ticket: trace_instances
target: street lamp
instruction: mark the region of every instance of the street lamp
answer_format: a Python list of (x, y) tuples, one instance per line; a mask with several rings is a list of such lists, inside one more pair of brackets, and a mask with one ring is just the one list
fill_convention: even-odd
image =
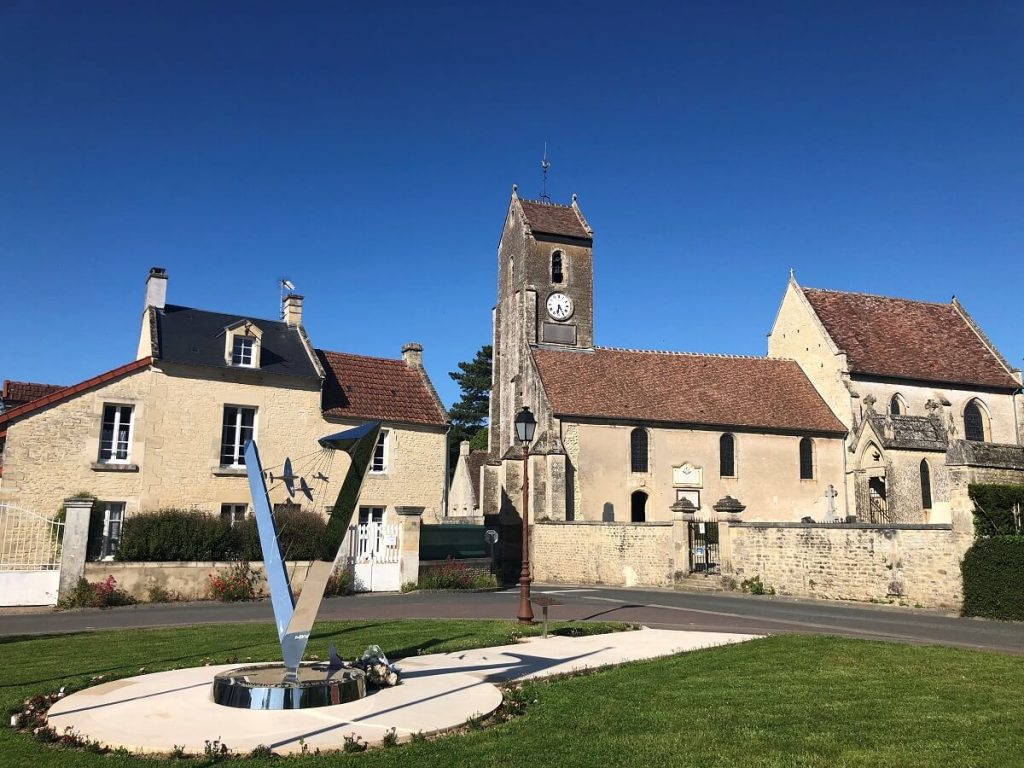
[(522, 562), (520, 580), (520, 602), (517, 618), (522, 624), (532, 624), (534, 619), (530, 596), (529, 534), (528, 523), (529, 473), (528, 463), (529, 447), (534, 437), (537, 422), (529, 407), (524, 406), (515, 419), (516, 434), (523, 447), (523, 487), (522, 522)]

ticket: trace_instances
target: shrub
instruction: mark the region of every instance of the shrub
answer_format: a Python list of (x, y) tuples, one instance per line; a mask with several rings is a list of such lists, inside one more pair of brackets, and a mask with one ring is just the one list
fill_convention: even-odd
[(1016, 535), (1022, 533), (1021, 520), (1020, 516), (1024, 511), (1024, 485), (1000, 484), (971, 484), (968, 489), (970, 497), (975, 505), (974, 516), (976, 533), (981, 536)]
[(350, 571), (345, 565), (338, 565), (332, 573), (327, 582), (324, 593), (325, 597), (348, 595), (353, 592), (353, 579)]
[(95, 607), (102, 608), (135, 604), (136, 600), (132, 596), (122, 589), (118, 588), (115, 576), (110, 575), (102, 581), (94, 583), (87, 581), (84, 577), (80, 578), (72, 590), (59, 600), (58, 607), (63, 609), (81, 607)]
[(493, 588), (497, 586), (497, 580), (494, 575), (475, 572), (463, 563), (456, 561), (450, 555), (442, 564), (432, 567), (423, 574), (418, 582), (407, 582), (401, 585), (401, 592), (409, 592), (417, 590), (461, 590)]
[(260, 578), (259, 571), (252, 569), (247, 561), (241, 561), (208, 576), (208, 584), (210, 597), (215, 600), (226, 602), (255, 600), (257, 596), (256, 585)]
[(1009, 620), (1024, 620), (1024, 536), (1001, 536), (977, 540), (967, 552), (961, 565), (964, 590), (963, 615)]
[(759, 575), (756, 575), (751, 578), (743, 580), (739, 585), (744, 593), (748, 592), (753, 595), (775, 595), (776, 592), (774, 588), (763, 583)]
[[(325, 517), (315, 511), (293, 507), (284, 507), (276, 510), (274, 516), (281, 552), (286, 560), (333, 560), (336, 552), (328, 552), (326, 539), (327, 521)], [(240, 538), (240, 551), (244, 558), (251, 560), (263, 560), (260, 546), (255, 518), (249, 518), (234, 527)]]
[(156, 584), (152, 584), (147, 587), (147, 595), (146, 600), (150, 603), (165, 603), (179, 601), (181, 598), (179, 594), (168, 590), (162, 586)]
[(123, 523), (121, 540), (115, 558), (120, 561), (198, 561), (239, 559), (242, 553), (240, 532), (233, 529), (228, 521), (201, 511), (171, 508), (127, 517)]

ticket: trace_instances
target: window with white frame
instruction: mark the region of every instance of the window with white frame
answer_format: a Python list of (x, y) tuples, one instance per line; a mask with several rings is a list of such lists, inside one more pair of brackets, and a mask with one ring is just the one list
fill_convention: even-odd
[(253, 439), (256, 414), (256, 408), (238, 406), (225, 406), (224, 410), (222, 434), (220, 464), (225, 467), (244, 467), (245, 463), (244, 452), (246, 444)]
[(254, 367), (255, 363), (255, 357), (254, 353), (255, 345), (255, 339), (251, 337), (240, 334), (233, 335), (232, 350), (232, 365), (246, 367)]
[(231, 527), (238, 523), (244, 521), (247, 513), (248, 507), (247, 503), (226, 503), (221, 505), (220, 518), (228, 522)]
[(96, 560), (112, 560), (116, 553), (120, 542), (125, 506), (125, 502), (107, 501), (101, 501), (94, 504), (92, 513), (95, 524), (90, 525), (89, 540), (89, 559)]
[(389, 430), (381, 430), (374, 451), (371, 461), (369, 471), (372, 473), (386, 473), (388, 469), (389, 458), (388, 441)]
[(132, 425), (133, 407), (127, 405), (105, 404), (103, 408), (103, 413), (100, 438), (99, 459), (100, 463), (129, 463), (132, 431)]

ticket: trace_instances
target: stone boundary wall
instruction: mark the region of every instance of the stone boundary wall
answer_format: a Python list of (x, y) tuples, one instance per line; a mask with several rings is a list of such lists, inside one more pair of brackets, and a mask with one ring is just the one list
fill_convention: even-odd
[[(672, 587), (677, 577), (677, 555), (674, 538), (678, 525), (671, 522), (623, 523), (588, 521), (539, 521), (531, 527), (531, 557), (534, 581), (545, 583), (598, 584), (629, 587), (636, 586)], [(684, 546), (682, 556), (687, 556)]]
[(730, 523), (722, 526), (722, 571), (738, 580), (759, 576), (764, 584), (775, 588), (780, 594), (831, 599), (885, 602), (893, 600), (913, 605), (959, 611), (963, 598), (960, 564), (974, 537), (949, 525), (893, 525), (882, 527), (862, 524)]
[(480, 575), (486, 576), (492, 572), (492, 560), (489, 556), (483, 558), (464, 558), (441, 561), (420, 561), (419, 568), (419, 577), (422, 578), (431, 571), (436, 570), (450, 562), (459, 564), (465, 566), (473, 576)]

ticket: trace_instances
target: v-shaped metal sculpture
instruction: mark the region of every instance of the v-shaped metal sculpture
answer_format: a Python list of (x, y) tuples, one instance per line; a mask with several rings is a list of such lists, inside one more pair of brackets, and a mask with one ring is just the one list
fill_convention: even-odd
[(246, 467), (271, 599), (285, 667), (284, 683), (297, 683), (299, 667), (329, 579), (342, 555), (341, 548), (358, 501), (360, 489), (371, 462), (381, 428), (380, 422), (369, 422), (358, 427), (321, 438), (318, 442), (324, 448), (344, 451), (350, 458), (350, 464), (328, 521), (324, 552), (334, 553), (333, 560), (317, 560), (311, 564), (303, 587), (296, 602), (292, 592), (265, 483), (256, 442), (251, 440), (245, 447)]

